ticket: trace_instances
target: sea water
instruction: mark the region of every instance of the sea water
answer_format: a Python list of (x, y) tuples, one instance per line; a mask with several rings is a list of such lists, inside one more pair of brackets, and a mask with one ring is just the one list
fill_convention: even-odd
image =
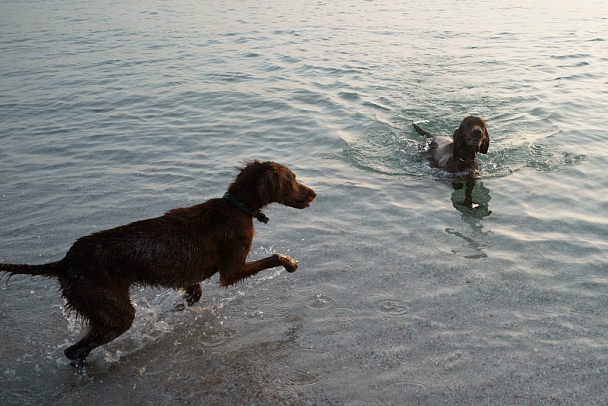
[[(133, 289), (137, 317), (132, 328), (118, 339), (92, 352), (83, 371), (70, 367), (61, 352), (83, 334), (79, 320), (65, 311), (56, 281), (15, 275), (0, 291), (0, 403), (5, 404), (436, 404), (459, 398), (464, 403), (598, 403), (605, 399), (603, 380), (608, 369), (607, 287), (608, 279), (607, 163), (608, 57), (605, 5), (600, 1), (557, 2), (505, 1), (210, 1), (176, 0), (147, 2), (50, 0), (0, 2), (0, 262), (41, 263), (60, 260), (77, 237), (222, 196), (242, 164), (251, 159), (274, 160), (288, 166), (319, 195), (310, 209), (300, 211), (274, 204), (265, 210), (271, 222), (257, 225), (250, 259), (285, 252), (301, 264), (294, 275), (275, 268), (228, 289), (218, 288), (216, 276), (203, 285), (202, 302), (182, 312), (171, 311), (182, 294), (162, 289)], [(481, 177), (471, 183), (429, 167), (416, 150), (421, 140), (410, 125), (415, 121), (434, 134), (449, 135), (469, 113), (487, 120), (491, 142), (488, 154), (478, 156)], [(464, 204), (468, 192), (474, 204)]]

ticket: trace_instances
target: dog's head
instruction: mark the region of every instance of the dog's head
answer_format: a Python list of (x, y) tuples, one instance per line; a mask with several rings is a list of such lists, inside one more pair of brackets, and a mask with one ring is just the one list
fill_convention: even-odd
[(481, 118), (476, 116), (467, 116), (461, 123), (458, 129), (453, 134), (455, 150), (471, 148), (476, 152), (486, 154), (489, 147), (490, 140), (485, 121)]
[(291, 207), (302, 209), (309, 207), (317, 195), (312, 189), (296, 181), (296, 176), (290, 169), (285, 166), (278, 163), (269, 161), (267, 162), (254, 161), (248, 163), (238, 176), (235, 183), (246, 183), (253, 188), (252, 193), (256, 193), (260, 206), (262, 207), (275, 202)]

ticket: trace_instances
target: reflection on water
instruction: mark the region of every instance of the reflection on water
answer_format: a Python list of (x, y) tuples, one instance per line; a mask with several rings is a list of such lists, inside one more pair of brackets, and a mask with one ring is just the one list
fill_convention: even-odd
[(490, 192), (479, 179), (464, 179), (462, 180), (455, 180), (451, 183), (454, 190), (452, 194), (451, 199), (453, 206), (463, 214), (463, 221), (467, 217), (471, 217), (479, 219), (489, 216), (492, 212), (489, 208), (489, 202), (491, 199)]
[(471, 233), (466, 235), (451, 228), (446, 228), (445, 231), (449, 234), (454, 235), (462, 239), (467, 243), (469, 248), (473, 249), (475, 253), (465, 255), (466, 258), (480, 258), (487, 257), (485, 250), (490, 245), (480, 242), (482, 238), (492, 234), (490, 231), (483, 231), (483, 224), (482, 219), (490, 215), (492, 212), (489, 208), (489, 202), (491, 198), (489, 191), (479, 179), (467, 178), (469, 179), (456, 180), (452, 181), (452, 187), (455, 189), (451, 196), (452, 206), (461, 213), (461, 220), (471, 228)]

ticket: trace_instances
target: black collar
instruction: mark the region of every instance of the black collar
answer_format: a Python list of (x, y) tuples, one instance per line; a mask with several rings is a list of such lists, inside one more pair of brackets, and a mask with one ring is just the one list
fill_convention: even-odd
[(251, 207), (244, 203), (239, 200), (235, 197), (229, 193), (225, 193), (223, 198), (243, 211), (254, 217), (259, 221), (264, 223), (268, 223), (269, 219), (261, 210), (254, 211)]

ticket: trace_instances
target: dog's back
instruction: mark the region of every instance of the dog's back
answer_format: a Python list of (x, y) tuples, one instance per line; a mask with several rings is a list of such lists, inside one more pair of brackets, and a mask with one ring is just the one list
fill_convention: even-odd
[(453, 158), (453, 154), (454, 144), (451, 138), (444, 136), (435, 136), (427, 141), (428, 148), (427, 152), (428, 156), (432, 161), (434, 166), (441, 167), (439, 168), (447, 167), (450, 165)]
[[(78, 276), (98, 279), (119, 280), (128, 285), (159, 286), (178, 289), (211, 277), (218, 268), (218, 241), (229, 232), (236, 234), (242, 240), (248, 242), (254, 236), (250, 218), (238, 212), (226, 214), (231, 205), (222, 199), (213, 199), (201, 204), (170, 211), (163, 216), (139, 221), (82, 237), (75, 242), (62, 261), (64, 268), (78, 269)], [(243, 249), (240, 253), (243, 261), (247, 250)], [(234, 217), (242, 217), (242, 221), (236, 222)], [(231, 230), (227, 230), (226, 224), (231, 224)]]

